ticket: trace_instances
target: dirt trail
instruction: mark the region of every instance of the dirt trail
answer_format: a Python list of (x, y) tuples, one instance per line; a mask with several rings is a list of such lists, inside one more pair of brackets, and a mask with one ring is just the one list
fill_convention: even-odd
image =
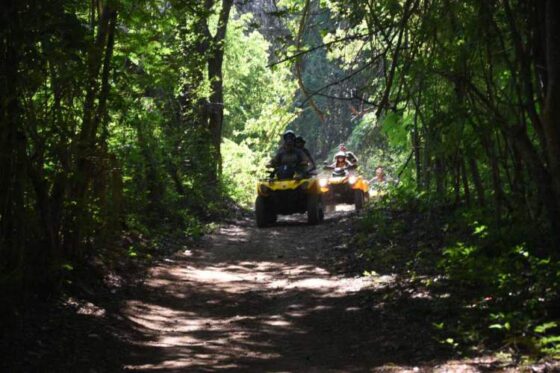
[[(80, 288), (85, 298), (73, 298), (55, 307), (49, 304), (31, 310), (25, 322), (15, 326), (16, 333), (0, 339), (0, 352), (9, 359), (0, 359), (0, 371), (19, 372), (43, 371), (62, 372), (115, 372), (119, 371), (162, 372), (428, 372), (560, 371), (555, 368), (546, 369), (546, 364), (525, 369), (480, 352), (466, 348), (456, 348), (449, 341), (449, 334), (434, 325), (454, 325), (462, 303), (446, 293), (432, 292), (419, 282), (414, 283), (406, 269), (385, 269), (396, 273), (383, 273), (367, 278), (358, 274), (370, 265), (356, 259), (354, 249), (347, 246), (352, 235), (353, 211), (340, 211), (328, 215), (324, 225), (308, 226), (304, 216), (283, 220), (275, 227), (257, 229), (252, 220), (244, 220), (222, 227), (193, 248), (185, 249), (151, 267), (141, 284), (137, 270), (132, 272), (125, 286), (98, 287), (87, 288), (85, 282)], [(394, 255), (390, 245), (384, 255)]]
[(327, 267), (332, 246), (343, 232), (337, 223), (344, 218), (338, 214), (329, 218), (324, 225), (306, 226), (304, 217), (294, 218), (267, 229), (256, 229), (252, 221), (243, 221), (236, 225), (225, 226), (206, 238), (199, 248), (183, 252), (153, 268), (137, 299), (128, 300), (126, 314), (146, 336), (146, 341), (140, 342), (140, 351), (127, 368), (143, 370), (177, 370), (181, 369), (220, 370), (236, 369), (257, 370), (323, 370), (327, 367), (353, 368), (347, 364), (360, 349), (360, 333), (355, 332), (364, 326), (355, 313), (360, 308), (347, 301), (340, 305), (341, 300), (367, 287), (365, 279), (332, 275)]
[(304, 217), (289, 219), (272, 228), (258, 229), (248, 220), (223, 227), (205, 239), (199, 248), (184, 251), (154, 267), (144, 285), (125, 302), (124, 314), (132, 326), (135, 335), (129, 341), (132, 345), (125, 369), (139, 371), (299, 371), (306, 372), (345, 371), (432, 371), (438, 362), (434, 360), (437, 355), (443, 359), (428, 331), (431, 327), (421, 315), (401, 314), (383, 306), (382, 297), (383, 279), (374, 285), (364, 277), (335, 272), (337, 258), (345, 258), (349, 249), (339, 245), (343, 236), (348, 233), (349, 212), (338, 212), (328, 217), (323, 225), (306, 226)]

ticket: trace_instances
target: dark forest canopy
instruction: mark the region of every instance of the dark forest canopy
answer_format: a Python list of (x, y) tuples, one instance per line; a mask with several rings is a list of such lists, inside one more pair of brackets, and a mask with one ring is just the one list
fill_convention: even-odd
[[(311, 151), (320, 161), (330, 158), (338, 143), (345, 143), (360, 156), (364, 172), (370, 173), (381, 163), (400, 181), (395, 196), (432, 207), (463, 208), (476, 221), (516, 229), (521, 244), (539, 236), (529, 255), (557, 258), (560, 213), (560, 2), (555, 0), (346, 0), (269, 0), (141, 1), (9, 0), (3, 3), (0, 24), (0, 290), (17, 294), (47, 283), (55, 288), (69, 268), (111, 248), (124, 231), (149, 236), (169, 232), (199, 235), (201, 224), (221, 217), (231, 200), (245, 206), (253, 200), (255, 180), (262, 175), (284, 129), (292, 128), (306, 138)], [(499, 244), (491, 255), (501, 256)]]

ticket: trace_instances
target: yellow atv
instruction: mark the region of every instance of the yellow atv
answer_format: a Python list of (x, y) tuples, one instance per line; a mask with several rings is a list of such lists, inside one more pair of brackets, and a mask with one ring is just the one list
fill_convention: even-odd
[(288, 215), (296, 213), (307, 213), (307, 222), (312, 225), (322, 222), (324, 218), (321, 190), (317, 178), (311, 175), (295, 175), (294, 177), (286, 179), (280, 179), (277, 177), (272, 177), (267, 180), (262, 180), (257, 183), (257, 191), (258, 195), (256, 199), (255, 206), (256, 223), (258, 227), (263, 227), (276, 223), (278, 215)]
[(350, 172), (351, 167), (339, 168), (335, 168), (328, 166), (324, 168), (332, 171), (330, 177), (321, 178), (319, 181), (325, 204), (330, 207), (334, 207), (334, 205), (343, 203), (350, 204), (354, 204), (357, 211), (362, 209), (366, 200), (369, 198), (369, 188), (368, 181), (361, 176)]

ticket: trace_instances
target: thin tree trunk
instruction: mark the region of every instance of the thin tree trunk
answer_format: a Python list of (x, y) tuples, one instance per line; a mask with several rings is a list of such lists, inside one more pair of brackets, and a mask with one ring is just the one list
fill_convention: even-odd
[(463, 190), (467, 206), (471, 206), (471, 196), (466, 165), (464, 157), (461, 157), (460, 162), (461, 175), (463, 184)]
[(422, 182), (424, 190), (430, 190), (432, 175), (433, 173), (431, 167), (431, 155), (429, 154), (430, 144), (431, 146), (430, 139), (427, 123), (424, 120), (422, 129), (424, 141), (423, 154), (421, 155), (422, 163), (422, 172), (423, 178)]
[(418, 191), (422, 190), (422, 181), (423, 177), (421, 164), (422, 164), (421, 156), (420, 151), (420, 138), (418, 126), (419, 109), (420, 108), (416, 107), (414, 118), (414, 124), (412, 142), (413, 140), (413, 147), (415, 164), (416, 176), (416, 186)]
[(6, 21), (5, 37), (0, 38), (0, 62), (0, 90), (2, 94), (0, 102), (0, 259), (3, 259), (4, 268), (0, 267), (0, 271), (12, 270), (18, 267), (21, 263), (25, 247), (25, 216), (24, 195), (25, 187), (24, 182), (26, 170), (25, 165), (27, 140), (21, 125), (20, 107), (19, 103), (20, 93), (18, 88), (19, 64), (18, 37), (22, 32), (19, 14), (19, 5), (15, 0), (3, 5), (3, 22)]
[[(69, 212), (68, 240), (64, 244), (66, 254), (72, 256), (79, 256), (83, 230), (87, 213), (87, 206), (88, 188), (93, 176), (94, 165), (92, 163), (92, 158), (95, 152), (97, 132), (101, 121), (105, 116), (107, 96), (109, 92), (108, 79), (114, 40), (114, 33), (116, 25), (116, 12), (105, 3), (99, 19), (97, 38), (88, 55), (88, 90), (86, 95), (82, 125), (75, 149), (75, 156), (76, 160), (74, 180), (71, 191), (71, 198), (75, 202), (73, 207)], [(99, 75), (101, 71), (101, 80)], [(98, 104), (96, 109), (96, 100)]]
[(503, 192), (501, 184), (499, 164), (496, 153), (494, 148), (494, 144), (491, 139), (487, 137), (487, 134), (481, 134), (481, 139), (487, 155), (488, 159), (490, 163), (492, 184), (494, 191), (494, 207), (496, 219), (499, 221), (501, 219), (503, 202)]
[(440, 196), (444, 196), (445, 189), (444, 180), (445, 176), (445, 172), (443, 162), (439, 156), (436, 156), (435, 161), (435, 167), (434, 171), (436, 183), (436, 193)]
[(209, 100), (208, 116), (209, 116), (208, 124), (212, 135), (212, 152), (215, 157), (217, 167), (210, 179), (215, 185), (221, 172), (221, 152), (220, 150), (222, 137), (224, 110), (223, 83), (223, 69), (224, 47), (230, 12), (233, 4), (233, 0), (223, 0), (216, 34), (213, 39), (212, 46), (213, 51), (208, 61), (208, 74), (211, 87), (211, 92)]
[(478, 168), (477, 162), (474, 157), (469, 157), (468, 160), (471, 173), (475, 187), (476, 192), (477, 196), (478, 205), (482, 207), (486, 206), (485, 205), (485, 198), (484, 189)]
[(461, 174), (460, 165), (457, 155), (456, 158), (454, 162), (453, 173), (453, 179), (454, 185), (453, 183), (455, 198), (454, 205), (457, 206), (460, 204), (461, 200)]
[[(547, 80), (548, 84), (544, 109), (543, 112), (543, 125), (546, 138), (546, 149), (548, 157), (548, 166), (556, 197), (556, 207), (560, 206), (560, 1), (556, 0), (547, 0), (546, 5), (546, 48)], [(557, 210), (555, 215), (559, 215)]]
[[(302, 55), (298, 55), (295, 60), (295, 71), (297, 79), (298, 85), (303, 94), (311, 107), (318, 117), (322, 124), (325, 122), (325, 115), (320, 109), (317, 105), (314, 99), (306, 87), (303, 80)], [(306, 22), (307, 22), (307, 17), (310, 11), (310, 0), (305, 0), (303, 7), (302, 16), (300, 20), (298, 31), (296, 38), (296, 49), (297, 53), (301, 53), (302, 44), (302, 40), (304, 35)]]

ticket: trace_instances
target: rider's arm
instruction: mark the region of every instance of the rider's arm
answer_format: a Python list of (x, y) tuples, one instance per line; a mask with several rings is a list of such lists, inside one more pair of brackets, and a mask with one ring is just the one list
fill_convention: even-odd
[(276, 167), (277, 166), (281, 163), (282, 152), (280, 149), (271, 160), (269, 163), (272, 167)]
[(298, 158), (298, 168), (303, 172), (307, 172), (309, 169), (309, 159), (304, 151), (300, 150), (297, 150)]
[(306, 155), (307, 155), (310, 162), (311, 168), (312, 170), (316, 169), (316, 165), (308, 149), (305, 149)]
[(307, 171), (311, 171), (315, 169), (316, 167), (314, 162), (308, 150), (304, 148), (302, 151), (304, 162), (308, 168)]

